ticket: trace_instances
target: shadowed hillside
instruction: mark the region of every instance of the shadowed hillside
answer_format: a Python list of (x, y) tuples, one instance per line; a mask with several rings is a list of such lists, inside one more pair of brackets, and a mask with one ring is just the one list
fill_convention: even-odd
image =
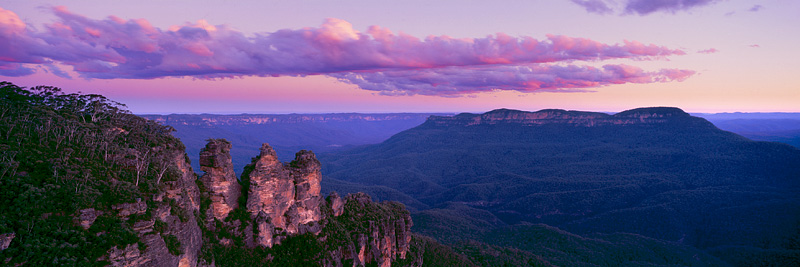
[[(497, 110), (483, 114), (460, 114), (453, 117), (432, 117), (418, 127), (399, 133), (383, 143), (321, 156), (328, 177), (351, 183), (392, 188), (402, 194), (389, 199), (411, 198), (435, 209), (417, 213), (415, 218), (430, 217), (452, 218), (453, 227), (484, 221), (484, 227), (495, 228), (505, 225), (545, 223), (580, 235), (623, 232), (712, 251), (731, 246), (750, 248), (776, 260), (787, 255), (798, 256), (796, 244), (800, 214), (800, 150), (784, 144), (751, 141), (738, 135), (720, 130), (704, 119), (691, 116), (678, 108), (642, 108), (614, 114), (553, 110), (534, 112)], [(453, 214), (455, 204), (470, 208), (473, 212)], [(728, 260), (735, 261), (733, 254), (718, 253)], [(468, 236), (467, 231), (460, 231), (455, 236)], [(500, 243), (522, 247), (514, 242)], [(420, 231), (431, 234), (423, 225)]]

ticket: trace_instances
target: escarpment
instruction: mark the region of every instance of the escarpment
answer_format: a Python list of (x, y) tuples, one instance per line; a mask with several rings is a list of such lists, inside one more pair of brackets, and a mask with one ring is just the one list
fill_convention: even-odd
[(612, 115), (596, 112), (569, 111), (558, 109), (548, 109), (532, 112), (507, 109), (499, 109), (481, 114), (462, 113), (452, 117), (442, 116), (432, 116), (426, 121), (426, 125), (441, 126), (465, 126), (511, 124), (532, 126), (537, 125), (567, 125), (579, 127), (592, 127), (612, 125), (648, 125), (674, 123), (687, 124), (705, 126), (712, 126), (707, 121), (693, 117), (679, 108), (665, 107), (654, 107), (650, 108), (639, 108), (625, 111)]

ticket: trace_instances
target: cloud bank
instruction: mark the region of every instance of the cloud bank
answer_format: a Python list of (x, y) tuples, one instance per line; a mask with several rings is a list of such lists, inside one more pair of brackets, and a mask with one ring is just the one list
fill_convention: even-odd
[[(679, 11), (686, 11), (695, 8), (713, 4), (722, 0), (624, 0), (622, 4), (619, 14), (623, 15), (630, 14), (646, 15), (657, 12), (662, 12), (675, 13)], [(587, 12), (601, 14), (610, 14), (615, 13), (615, 9), (619, 9), (617, 1), (609, 0), (570, 0), (574, 3), (583, 7)]]
[(145, 79), (188, 76), (206, 79), (247, 76), (286, 76), (327, 75), (363, 88), (390, 95), (411, 95), (418, 94), (452, 96), (495, 90), (514, 90), (524, 92), (544, 90), (571, 90), (623, 83), (637, 83), (681, 81), (695, 72), (684, 70), (664, 70), (650, 73), (629, 65), (607, 65), (600, 68), (572, 65), (575, 61), (595, 62), (612, 59), (654, 60), (685, 54), (682, 50), (627, 40), (620, 44), (606, 44), (588, 39), (549, 34), (542, 40), (526, 37), (515, 37), (500, 33), (482, 38), (454, 38), (446, 36), (429, 36), (423, 39), (401, 33), (396, 34), (385, 28), (371, 25), (366, 32), (357, 32), (347, 20), (327, 19), (321, 26), (246, 35), (226, 25), (210, 25), (205, 20), (160, 30), (143, 19), (124, 20), (113, 16), (99, 21), (69, 12), (64, 6), (51, 9), (58, 19), (39, 32), (24, 24), (15, 13), (0, 8), (0, 76), (25, 76), (42, 70), (64, 77), (69, 75), (57, 66), (68, 66), (81, 77), (99, 79)]
[(556, 91), (579, 92), (586, 91), (586, 89), (614, 84), (683, 81), (696, 72), (688, 70), (667, 69), (656, 72), (647, 72), (637, 67), (628, 65), (606, 65), (601, 68), (587, 66), (521, 65), (511, 66), (482, 66), (465, 68), (455, 67), (415, 70), (417, 71), (385, 71), (361, 73), (339, 73), (330, 75), (366, 90), (378, 91), (385, 95), (424, 95), (455, 96), (500, 90), (512, 90), (523, 92)]

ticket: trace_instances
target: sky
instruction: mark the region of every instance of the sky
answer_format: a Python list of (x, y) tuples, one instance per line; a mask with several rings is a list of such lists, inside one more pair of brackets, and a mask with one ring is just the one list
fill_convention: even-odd
[(548, 108), (611, 112), (650, 106), (676, 106), (688, 112), (800, 112), (800, 49), (796, 49), (800, 39), (800, 0), (536, 0), (482, 1), (463, 0), (333, 1), (84, 0), (80, 1), (4, 0), (0, 3), (0, 79), (24, 86), (47, 85), (61, 87), (64, 91), (101, 94), (126, 105), (136, 114), (207, 113), (458, 112), (485, 112), (499, 107), (533, 111)]

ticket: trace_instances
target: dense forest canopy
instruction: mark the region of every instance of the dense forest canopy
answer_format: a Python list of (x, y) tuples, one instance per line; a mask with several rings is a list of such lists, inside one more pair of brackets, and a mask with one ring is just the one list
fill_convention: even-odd
[(147, 197), (159, 192), (166, 181), (175, 180), (180, 174), (169, 161), (185, 150), (180, 141), (170, 135), (172, 128), (132, 115), (123, 105), (96, 94), (65, 93), (57, 87), (45, 86), (25, 88), (3, 81), (0, 85), (0, 233), (11, 233), (15, 235), (9, 248), (0, 252), (0, 260), (37, 265), (69, 265), (93, 262), (113, 246), (137, 243), (138, 239), (131, 228), (136, 219), (124, 221), (109, 213), (99, 216), (88, 232), (73, 222), (84, 209), (110, 210), (114, 204), (153, 200)]

